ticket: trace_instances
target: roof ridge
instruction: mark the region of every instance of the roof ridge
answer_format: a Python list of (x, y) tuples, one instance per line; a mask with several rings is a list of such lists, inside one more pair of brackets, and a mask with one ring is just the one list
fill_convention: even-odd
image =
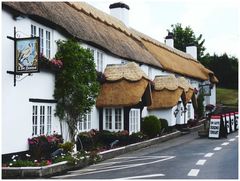
[(177, 55), (182, 57), (188, 59), (197, 63), (199, 63), (197, 59), (194, 59), (191, 55), (187, 53), (172, 47), (168, 46), (165, 44), (151, 37), (150, 36), (143, 33), (135, 29), (131, 28), (131, 30), (136, 32), (142, 39), (153, 44), (157, 46), (165, 49), (171, 52), (176, 54)]
[[(135, 34), (133, 34), (135, 33), (129, 30), (131, 29), (127, 27), (123, 22), (116, 18), (102, 11), (91, 5), (86, 2), (64, 2), (67, 4), (71, 7), (78, 11), (80, 11), (89, 16), (109, 26), (110, 26), (132, 38), (136, 39), (141, 42), (141, 38)], [(95, 12), (95, 13), (93, 12), (94, 10)], [(76, 5), (80, 5), (78, 6)], [(81, 8), (80, 6), (81, 5)], [(104, 16), (101, 16), (102, 15)]]

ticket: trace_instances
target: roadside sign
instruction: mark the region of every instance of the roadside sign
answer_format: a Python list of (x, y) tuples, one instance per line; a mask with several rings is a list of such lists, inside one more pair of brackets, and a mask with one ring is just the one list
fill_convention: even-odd
[(235, 123), (234, 116), (234, 112), (232, 112), (230, 113), (230, 117), (231, 131), (234, 132), (235, 130), (235, 125), (234, 121)]
[(238, 130), (238, 112), (235, 112), (235, 129)]
[(230, 131), (230, 120), (228, 112), (226, 115), (225, 113), (225, 119), (227, 128), (227, 132), (229, 135)]
[(221, 116), (219, 115), (215, 115), (211, 116), (210, 122), (209, 133), (209, 138), (219, 138), (220, 134), (220, 126)]

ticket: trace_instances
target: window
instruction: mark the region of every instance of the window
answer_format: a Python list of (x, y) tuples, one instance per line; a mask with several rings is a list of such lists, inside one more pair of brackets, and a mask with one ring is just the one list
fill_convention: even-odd
[(104, 111), (104, 126), (103, 126), (105, 130), (109, 130), (116, 131), (123, 130), (123, 109), (121, 108), (105, 108)]
[(86, 115), (82, 116), (82, 117), (79, 122), (79, 130), (80, 132), (85, 131), (87, 131), (91, 129), (91, 112), (87, 113)]
[(51, 57), (51, 30), (49, 30), (49, 29), (42, 26), (36, 25), (38, 26), (34, 25), (31, 25), (31, 35), (32, 37), (39, 36), (40, 42), (39, 41), (40, 45), (40, 53), (42, 53), (46, 58), (50, 59)]
[(32, 117), (32, 135), (37, 135), (37, 113), (38, 115), (37, 110), (37, 106), (33, 106), (32, 114), (33, 112)]
[(53, 116), (52, 106), (48, 105), (33, 105), (32, 108), (32, 136), (34, 136), (44, 134), (48, 134), (48, 135), (52, 133), (52, 114)]
[(96, 68), (97, 66), (97, 71), (102, 72), (103, 70), (103, 53), (98, 51), (97, 52), (97, 63)]
[(112, 127), (112, 109), (108, 108), (106, 109), (105, 110), (105, 127), (108, 131), (109, 128), (111, 131)]
[(139, 132), (140, 130), (140, 109), (131, 109), (129, 113), (129, 132), (130, 134), (135, 132)]
[(49, 58), (50, 58), (50, 47), (51, 49), (50, 44), (50, 39), (51, 41), (50, 37), (51, 38), (50, 36), (50, 32), (48, 31), (46, 31), (46, 57)]
[(43, 53), (44, 51), (44, 32), (42, 28), (39, 28), (39, 32), (40, 42), (40, 53)]
[(52, 119), (52, 107), (51, 106), (47, 106), (47, 133), (48, 135), (51, 134)]
[(121, 126), (122, 121), (121, 123), (122, 119), (121, 121), (122, 117), (122, 112), (121, 114), (122, 109), (118, 108), (119, 109), (115, 109), (115, 129), (121, 130), (122, 124)]
[(35, 37), (36, 35), (36, 26), (32, 25), (31, 26), (31, 37)]
[(44, 134), (44, 130), (45, 116), (45, 107), (44, 106), (40, 106), (40, 135), (43, 134)]

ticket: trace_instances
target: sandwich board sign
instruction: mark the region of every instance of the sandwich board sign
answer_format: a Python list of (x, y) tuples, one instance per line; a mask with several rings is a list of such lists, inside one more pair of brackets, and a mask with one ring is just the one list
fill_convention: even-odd
[(234, 118), (234, 112), (232, 112), (230, 113), (230, 117), (231, 129), (233, 133), (235, 130), (235, 125), (234, 121), (235, 123)]
[(227, 129), (227, 132), (229, 135), (230, 131), (230, 120), (228, 112), (226, 115), (225, 113), (225, 117)]
[(210, 122), (209, 133), (209, 138), (219, 138), (220, 134), (220, 126), (221, 116), (219, 115), (215, 115), (211, 116)]
[(238, 130), (238, 112), (235, 112), (235, 129)]

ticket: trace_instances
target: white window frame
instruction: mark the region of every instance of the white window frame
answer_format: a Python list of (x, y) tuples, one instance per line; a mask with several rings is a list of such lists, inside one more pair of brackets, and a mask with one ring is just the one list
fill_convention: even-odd
[[(49, 59), (51, 58), (53, 45), (52, 43), (53, 41), (53, 30), (38, 23), (32, 21), (31, 24), (31, 35), (32, 37), (37, 36), (41, 37), (40, 38), (40, 51), (45, 57)], [(47, 38), (47, 34), (49, 34), (49, 37), (47, 41)], [(40, 33), (41, 30), (43, 30), (43, 34)]]
[(39, 32), (40, 44), (40, 53), (42, 53), (43, 55), (44, 51), (44, 29), (40, 27), (38, 28)]
[(46, 31), (46, 57), (49, 58), (51, 57), (51, 32), (46, 30), (45, 33)]
[(129, 134), (136, 133), (134, 132), (139, 132), (140, 130), (140, 109), (131, 109), (129, 112)]
[[(103, 109), (103, 128), (104, 130), (115, 131), (120, 131), (124, 129), (124, 112), (123, 108), (117, 107), (115, 108), (109, 107)], [(121, 110), (121, 118), (120, 116), (121, 121), (118, 125), (120, 124), (120, 127), (117, 126), (117, 129), (116, 126), (116, 110), (120, 110), (119, 109)], [(110, 119), (106, 119), (107, 114), (110, 113), (111, 111), (111, 115), (107, 117)]]
[(78, 125), (78, 128), (79, 132), (83, 132), (88, 131), (92, 129), (92, 111), (89, 112), (80, 118)]
[(96, 63), (96, 67), (97, 71), (102, 72), (103, 72), (103, 61), (104, 57), (103, 52), (97, 50)]
[(53, 123), (54, 117), (53, 113), (53, 109), (55, 105), (46, 103), (34, 103), (30, 106), (32, 106), (32, 136), (47, 135), (51, 135), (52, 133)]

